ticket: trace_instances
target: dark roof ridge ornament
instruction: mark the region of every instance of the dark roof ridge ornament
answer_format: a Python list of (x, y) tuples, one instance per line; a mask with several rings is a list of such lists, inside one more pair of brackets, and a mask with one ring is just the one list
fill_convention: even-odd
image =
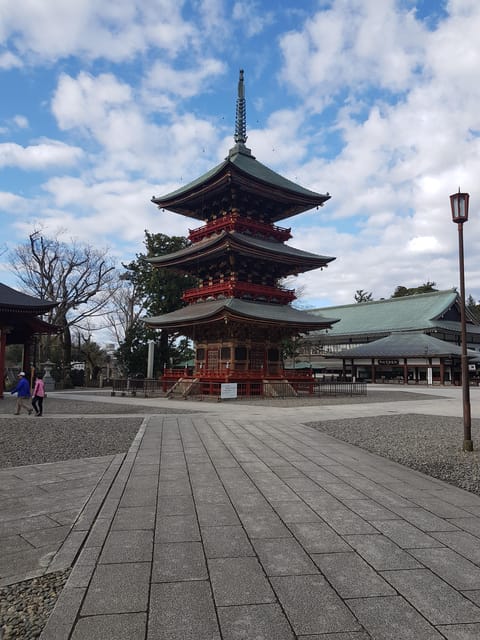
[(235, 129), (234, 137), (235, 145), (229, 151), (229, 158), (240, 153), (251, 156), (251, 151), (245, 145), (247, 140), (246, 125), (246, 106), (244, 80), (244, 71), (242, 68), (239, 72), (239, 76), (237, 97), (236, 104)]

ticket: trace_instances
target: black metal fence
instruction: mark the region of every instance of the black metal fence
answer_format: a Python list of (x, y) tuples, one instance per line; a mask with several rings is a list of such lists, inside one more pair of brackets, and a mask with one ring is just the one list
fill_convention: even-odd
[[(271, 381), (256, 380), (236, 384), (236, 398), (264, 397), (275, 398), (343, 396), (356, 396), (367, 395), (367, 386), (365, 382), (331, 381)], [(162, 380), (148, 379), (113, 379), (112, 384), (112, 390), (111, 395), (153, 397), (164, 396), (181, 398), (216, 397), (222, 399), (222, 382), (215, 382), (194, 381), (191, 379), (185, 379), (175, 385), (173, 380), (164, 388)]]
[(140, 395), (144, 397), (151, 397), (164, 395), (163, 392), (161, 380), (151, 379), (139, 379), (133, 378), (131, 379), (113, 379), (111, 395), (114, 396), (118, 395), (123, 396), (135, 396)]
[(334, 396), (341, 395), (356, 396), (367, 395), (367, 384), (364, 382), (350, 382), (346, 381), (324, 382), (315, 383), (316, 395), (325, 396)]

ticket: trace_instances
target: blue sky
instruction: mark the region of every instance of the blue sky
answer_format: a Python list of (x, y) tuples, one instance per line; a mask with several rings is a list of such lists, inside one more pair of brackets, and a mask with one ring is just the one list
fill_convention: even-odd
[(149, 199), (185, 184), (222, 160), (232, 145), (238, 70), (245, 69), (248, 145), (259, 161), (308, 188), (333, 196), (323, 208), (283, 221), (292, 228), (291, 245), (337, 258), (326, 270), (300, 275), (294, 285), (302, 288), (301, 306), (309, 307), (351, 303), (356, 289), (370, 290), (375, 298), (389, 297), (397, 285), (415, 286), (430, 279), (443, 289), (458, 286), (458, 232), (450, 218), (449, 195), (461, 188), (471, 194), (471, 218), (465, 227), (466, 288), (476, 299), (480, 299), (480, 187), (480, 44), (480, 3), (476, 0), (237, 0), (120, 0), (101, 2), (94, 0), (0, 0), (0, 253), (0, 280), (14, 287), (16, 283), (8, 269), (7, 253), (35, 230), (108, 248), (119, 265), (143, 250), (144, 231), (186, 235), (192, 220), (156, 209)]

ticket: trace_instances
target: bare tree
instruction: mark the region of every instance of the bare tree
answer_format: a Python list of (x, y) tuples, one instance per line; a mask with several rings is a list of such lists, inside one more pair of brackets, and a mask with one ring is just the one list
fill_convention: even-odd
[(139, 319), (145, 310), (143, 298), (138, 289), (136, 283), (131, 281), (127, 272), (119, 276), (119, 287), (113, 292), (105, 314), (106, 325), (110, 333), (118, 346), (123, 342), (128, 332)]
[(73, 240), (69, 243), (61, 241), (58, 236), (51, 238), (44, 237), (40, 231), (35, 231), (29, 237), (28, 242), (17, 247), (10, 253), (10, 262), (12, 269), (19, 279), (27, 292), (41, 298), (57, 302), (57, 306), (50, 311), (47, 317), (48, 321), (62, 328), (61, 340), (64, 366), (69, 366), (71, 359), (71, 327), (81, 327), (84, 321), (101, 315), (112, 295), (118, 289), (118, 281), (113, 260), (109, 259), (107, 250), (98, 250), (87, 244), (80, 244)]

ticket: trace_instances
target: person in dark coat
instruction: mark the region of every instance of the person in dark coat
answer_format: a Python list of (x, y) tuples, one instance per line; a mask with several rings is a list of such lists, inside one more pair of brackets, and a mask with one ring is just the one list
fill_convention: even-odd
[(30, 406), (30, 386), (28, 381), (24, 372), (20, 372), (18, 375), (18, 381), (14, 388), (11, 390), (11, 394), (17, 393), (16, 412), (13, 414), (18, 416), (23, 408), (30, 416), (33, 410)]

